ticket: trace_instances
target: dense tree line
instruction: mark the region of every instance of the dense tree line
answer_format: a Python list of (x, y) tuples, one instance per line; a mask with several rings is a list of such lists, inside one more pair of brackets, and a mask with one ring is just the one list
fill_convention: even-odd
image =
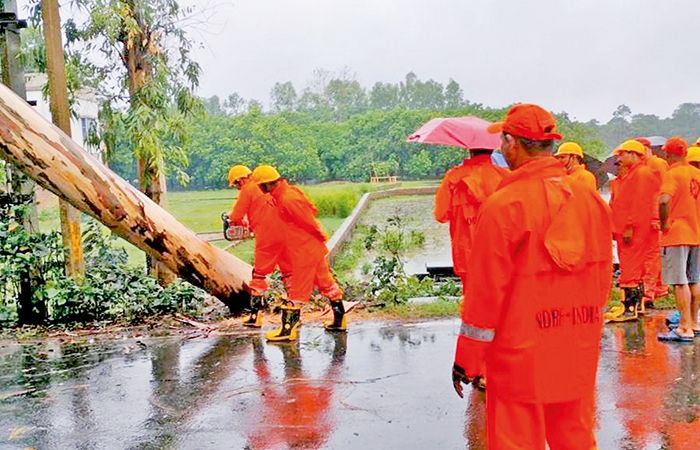
[[(227, 167), (237, 163), (252, 165), (267, 163), (278, 166), (285, 176), (295, 181), (367, 180), (371, 174), (400, 176), (405, 179), (437, 178), (467, 155), (463, 149), (404, 142), (407, 136), (430, 118), (467, 115), (475, 115), (492, 121), (502, 118), (506, 108), (496, 109), (469, 102), (459, 84), (451, 79), (446, 86), (434, 80), (423, 81), (411, 72), (399, 83), (376, 83), (367, 90), (348, 74), (335, 75), (317, 70), (314, 81), (299, 92), (291, 82), (276, 83), (271, 91), (269, 110), (265, 111), (258, 100), (247, 101), (234, 92), (223, 100), (216, 96), (202, 100), (206, 114), (187, 123), (189, 166), (185, 169), (191, 181), (188, 187), (196, 189), (224, 187)], [(657, 135), (679, 135), (695, 140), (700, 122), (700, 104), (681, 104), (670, 118), (662, 119), (654, 115), (633, 114), (627, 106), (620, 105), (608, 123), (601, 124), (595, 121), (584, 123), (571, 120), (566, 112), (557, 113), (560, 129), (566, 139), (580, 142), (588, 154), (601, 158), (607, 156), (615, 145), (630, 137)], [(111, 165), (128, 179), (134, 180), (136, 175), (131, 152), (126, 149), (116, 154)], [(178, 187), (171, 173), (169, 179), (171, 187)]]

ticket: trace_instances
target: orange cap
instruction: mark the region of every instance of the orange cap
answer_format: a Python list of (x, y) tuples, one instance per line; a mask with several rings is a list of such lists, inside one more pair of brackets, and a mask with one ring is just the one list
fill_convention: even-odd
[(507, 113), (504, 121), (494, 123), (487, 128), (490, 133), (497, 133), (502, 132), (515, 136), (535, 141), (542, 141), (561, 140), (562, 136), (556, 132), (556, 121), (554, 117), (550, 112), (535, 104), (515, 104)]
[(677, 136), (675, 136), (668, 139), (664, 145), (663, 148), (664, 151), (669, 154), (673, 154), (679, 156), (686, 156), (687, 152), (688, 144), (686, 140)]

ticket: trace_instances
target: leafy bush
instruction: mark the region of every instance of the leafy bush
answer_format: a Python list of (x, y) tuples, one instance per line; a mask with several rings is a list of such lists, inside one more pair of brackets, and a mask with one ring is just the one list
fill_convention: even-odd
[(0, 323), (10, 324), (17, 320), (17, 308), (15, 302), (20, 278), (28, 269), (37, 274), (39, 282), (32, 293), (34, 303), (46, 309), (46, 320), (56, 323), (122, 320), (131, 323), (140, 321), (150, 316), (174, 312), (195, 312), (202, 304), (205, 297), (204, 292), (183, 281), (176, 281), (164, 289), (155, 279), (146, 275), (143, 269), (130, 267), (127, 263), (127, 252), (114, 246), (114, 237), (96, 221), (90, 220), (84, 224), (83, 241), (86, 270), (85, 279), (78, 282), (64, 275), (64, 253), (59, 233), (29, 234), (5, 215), (0, 222), (0, 314)]
[(104, 228), (98, 223), (92, 220), (87, 222), (83, 236), (85, 260), (88, 270), (82, 284), (78, 284), (72, 279), (63, 277), (53, 286), (49, 296), (49, 303), (52, 320), (60, 322), (66, 322), (104, 320), (123, 320), (130, 323), (138, 322), (150, 316), (180, 311), (185, 312), (195, 312), (203, 301), (205, 294), (200, 290), (187, 283), (179, 280), (164, 288), (153, 278), (144, 274), (143, 269), (128, 267), (126, 250), (113, 246), (114, 236), (104, 234)]

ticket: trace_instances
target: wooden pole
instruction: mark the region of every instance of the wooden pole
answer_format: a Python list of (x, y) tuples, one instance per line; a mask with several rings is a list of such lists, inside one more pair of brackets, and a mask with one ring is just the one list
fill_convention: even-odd
[[(13, 0), (5, 0), (2, 4), (5, 12), (14, 15), (14, 20), (8, 18), (8, 23), (3, 23), (0, 39), (0, 45), (2, 49), (2, 82), (15, 92), (21, 99), (26, 99), (26, 90), (24, 74), (24, 70), (17, 57), (20, 50), (20, 27), (17, 18), (17, 2)], [(21, 275), (18, 289), (17, 310), (19, 324), (39, 324), (44, 323), (47, 316), (47, 312), (45, 302), (41, 300), (35, 302), (34, 293), (39, 284), (40, 277), (34, 267)], [(15, 167), (10, 167), (8, 171), (11, 181), (11, 189), (14, 194), (24, 199), (28, 199), (28, 208), (19, 219), (27, 232), (32, 235), (38, 231), (34, 189), (35, 191), (35, 183), (23, 175)]]
[[(60, 23), (59, 6), (57, 0), (42, 0), (42, 10), (43, 30), (46, 49), (46, 59), (49, 89), (50, 107), (53, 123), (67, 134), (71, 136), (70, 111), (68, 97), (65, 67), (65, 58), (63, 48)], [(85, 271), (80, 226), (80, 213), (67, 202), (59, 197), (59, 208), (63, 243), (66, 250), (66, 258), (65, 267), (67, 275), (78, 280), (82, 280)]]
[(182, 278), (204, 289), (224, 302), (233, 312), (240, 311), (249, 304), (248, 285), (252, 275), (251, 266), (232, 255), (206, 242), (143, 194), (112, 172), (82, 149), (63, 132), (45, 120), (24, 101), (5, 86), (0, 86), (0, 157), (13, 164), (43, 187), (64, 199), (78, 209), (100, 221), (115, 233), (159, 260)]

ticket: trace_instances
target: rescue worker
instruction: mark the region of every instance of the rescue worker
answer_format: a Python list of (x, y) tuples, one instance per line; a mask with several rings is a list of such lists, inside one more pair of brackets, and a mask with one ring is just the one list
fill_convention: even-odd
[(662, 274), (664, 283), (673, 286), (677, 307), (680, 313), (680, 322), (677, 328), (658, 335), (659, 340), (668, 341), (693, 342), (695, 329), (700, 335), (700, 327), (697, 321), (698, 306), (700, 306), (700, 236), (700, 199), (700, 171), (685, 161), (688, 146), (686, 141), (679, 137), (672, 137), (663, 145), (671, 168), (664, 175), (658, 203), (661, 232), (660, 243), (662, 250)]
[(260, 165), (253, 170), (253, 179), (262, 191), (271, 195), (274, 199), (285, 227), (281, 234), (284, 238), (284, 254), (290, 264), (290, 273), (287, 292), (288, 302), (282, 308), (282, 323), (280, 328), (266, 333), (266, 339), (270, 341), (295, 341), (298, 337), (298, 328), (300, 324), (300, 304), (307, 303), (310, 299), (314, 286), (318, 287), (320, 294), (329, 300), (333, 316), (331, 321), (324, 323), (324, 329), (331, 331), (346, 331), (346, 320), (343, 302), (344, 292), (331, 273), (328, 261), (328, 250), (325, 243), (329, 238), (316, 218), (317, 210), (312, 202), (299, 187), (291, 185), (283, 178), (275, 168), (269, 165)]
[(491, 160), (492, 150), (478, 149), (472, 149), (470, 158), (465, 159), (461, 164), (448, 170), (442, 180), (435, 195), (434, 217), (438, 222), (443, 223), (449, 222), (449, 226), (452, 251), (453, 271), (461, 280), (464, 288), (468, 266), (467, 262), (473, 243), (473, 234), (480, 205), (496, 188), (509, 170), (494, 165)]
[(231, 225), (248, 227), (254, 234), (254, 248), (252, 280), (250, 284), (251, 294), (250, 316), (243, 324), (250, 327), (258, 328), (262, 327), (262, 316), (258, 313), (262, 307), (263, 295), (269, 288), (264, 275), (273, 272), (278, 265), (285, 285), (289, 276), (290, 265), (283, 256), (284, 242), (282, 238), (282, 231), (285, 227), (278, 210), (271, 196), (264, 194), (252, 180), (252, 171), (245, 165), (234, 165), (229, 169), (228, 176), (229, 186), (238, 189), (239, 194), (228, 216)]
[(654, 154), (652, 150), (651, 143), (647, 138), (640, 137), (635, 139), (635, 140), (643, 145), (645, 149), (645, 155), (644, 159), (645, 163), (660, 180), (661, 180), (663, 174), (669, 169), (669, 165), (667, 161), (660, 157)]
[[(491, 158), (492, 150), (486, 149), (470, 149), (471, 158), (467, 158), (459, 165), (448, 170), (442, 180), (435, 195), (434, 218), (441, 223), (449, 222), (453, 265), (453, 271), (461, 279), (464, 299), (464, 286), (466, 285), (469, 255), (473, 244), (473, 235), (480, 206), (489, 195), (494, 192), (501, 181), (508, 172), (507, 169), (494, 165)], [(485, 368), (481, 372), (482, 377), (476, 383), (477, 387), (484, 389), (486, 385)]]
[(490, 449), (545, 449), (545, 440), (551, 449), (593, 449), (596, 445), (594, 433), (594, 392), (602, 329), (602, 311), (610, 293), (612, 274), (612, 228), (609, 208), (597, 193), (567, 177), (563, 165), (552, 156), (554, 141), (560, 139), (553, 115), (536, 104), (517, 104), (509, 110), (504, 121), (492, 125), (488, 131), (502, 133), (502, 151), (512, 171), (480, 208), (469, 266), (479, 267), (479, 277), (468, 277), (453, 372), (453, 385), (458, 395), (463, 396), (463, 384), (478, 376), (483, 360), (488, 374), (487, 405), (487, 441)]
[(584, 156), (583, 151), (579, 144), (572, 142), (566, 142), (561, 144), (554, 156), (564, 163), (568, 175), (574, 179), (583, 183), (592, 189), (597, 191), (597, 181), (595, 175), (586, 169), (583, 160)]
[[(643, 309), (654, 307), (654, 301), (656, 298), (668, 295), (669, 291), (668, 287), (662, 283), (661, 276), (661, 254), (659, 245), (649, 248), (650, 252), (646, 257), (645, 266), (644, 291), (644, 298)], [(660, 187), (662, 176), (669, 168), (668, 163), (662, 158), (654, 154), (652, 150), (651, 143), (648, 139), (642, 137), (634, 139), (644, 145), (645, 151), (645, 163), (652, 171), (659, 181), (659, 187)]]
[(644, 145), (634, 140), (624, 141), (613, 153), (620, 158), (621, 170), (614, 187), (615, 191), (610, 201), (614, 226), (614, 237), (617, 242), (617, 246), (620, 268), (618, 283), (624, 292), (623, 308), (612, 310), (606, 315), (606, 319), (613, 321), (623, 321), (636, 320), (640, 311), (640, 305), (644, 296), (644, 280), (654, 278), (648, 274), (648, 267), (645, 263), (658, 245), (658, 214), (656, 206), (656, 197), (659, 187), (659, 181), (642, 159), (645, 153)]

